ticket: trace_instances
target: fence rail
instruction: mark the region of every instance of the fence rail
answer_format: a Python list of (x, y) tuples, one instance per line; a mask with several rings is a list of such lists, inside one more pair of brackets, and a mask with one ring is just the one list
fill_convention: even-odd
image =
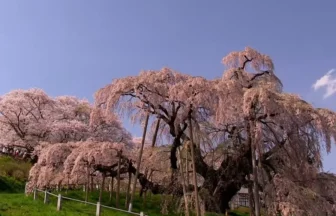
[(33, 192), (33, 199), (36, 200), (38, 192), (40, 192), (44, 193), (44, 204), (47, 204), (49, 201), (49, 195), (52, 196), (57, 197), (57, 211), (60, 211), (62, 208), (62, 200), (68, 200), (96, 206), (96, 216), (101, 216), (101, 209), (104, 208), (113, 210), (126, 213), (130, 215), (143, 216), (149, 216), (147, 215), (146, 215), (142, 212), (138, 213), (125, 210), (112, 207), (100, 204), (100, 202), (94, 203), (76, 199), (68, 197), (63, 196), (60, 194), (54, 194), (46, 190), (40, 190), (36, 188), (35, 188)]

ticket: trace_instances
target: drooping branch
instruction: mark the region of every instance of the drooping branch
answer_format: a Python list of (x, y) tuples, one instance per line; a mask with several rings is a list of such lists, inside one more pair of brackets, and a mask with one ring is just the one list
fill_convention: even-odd
[(246, 64), (252, 61), (253, 59), (254, 58), (249, 59), (246, 55), (244, 55), (245, 61), (244, 60), (243, 65), (238, 69), (240, 69), (244, 70), (246, 66)]

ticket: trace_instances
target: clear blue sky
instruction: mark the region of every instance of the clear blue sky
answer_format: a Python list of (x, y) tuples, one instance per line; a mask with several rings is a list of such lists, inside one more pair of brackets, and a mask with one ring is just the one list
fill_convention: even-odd
[[(244, 49), (248, 45), (270, 55), (274, 59), (277, 75), (282, 79), (286, 91), (298, 93), (314, 105), (335, 109), (334, 96), (324, 99), (321, 91), (314, 92), (311, 86), (319, 78), (336, 66), (336, 16), (336, 1), (329, 0), (323, 1), (310, 0), (302, 1), (282, 0), (284, 1), (238, 0), (140, 0), (101, 0), (97, 1), (79, 0), (0, 0), (0, 94), (19, 88), (40, 87), (53, 96), (60, 95), (73, 95), (90, 99), (95, 91), (117, 77), (137, 74), (142, 69), (157, 69), (168, 66), (185, 73), (204, 76), (212, 78), (221, 76), (224, 68), (220, 62), (222, 57), (231, 51)], [(325, 159), (325, 169), (336, 172), (336, 150)], [(133, 133), (140, 135), (140, 131), (133, 129)]]

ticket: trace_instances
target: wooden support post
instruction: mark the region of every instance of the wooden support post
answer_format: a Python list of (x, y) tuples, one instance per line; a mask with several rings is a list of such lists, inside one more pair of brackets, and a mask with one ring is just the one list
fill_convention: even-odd
[(60, 211), (61, 209), (61, 203), (62, 199), (61, 194), (58, 194), (57, 207), (57, 211)]
[(101, 206), (100, 202), (97, 202), (96, 209), (96, 216), (100, 216), (101, 214)]
[(36, 200), (37, 198), (37, 190), (38, 189), (34, 188), (33, 195), (33, 199)]
[(49, 199), (48, 194), (47, 189), (46, 191), (45, 189), (44, 196), (44, 204), (47, 204), (49, 200), (48, 197)]
[(138, 177), (140, 170), (141, 161), (143, 152), (147, 130), (148, 123), (149, 117), (149, 113), (147, 113), (146, 117), (145, 122), (142, 139), (140, 150), (138, 157), (136, 171), (134, 178), (133, 186), (131, 195), (129, 203), (130, 203), (129, 207), (129, 211), (132, 211), (132, 205), (135, 194)]

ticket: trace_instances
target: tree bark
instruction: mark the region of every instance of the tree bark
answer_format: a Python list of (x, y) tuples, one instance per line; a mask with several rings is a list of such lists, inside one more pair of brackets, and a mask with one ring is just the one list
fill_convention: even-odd
[(256, 148), (252, 147), (252, 158), (253, 176), (253, 192), (254, 196), (255, 210), (255, 216), (260, 216), (260, 200), (259, 196), (258, 179), (258, 174), (256, 164), (255, 149)]
[(191, 116), (189, 116), (189, 127), (190, 133), (191, 145), (191, 157), (193, 169), (193, 177), (194, 191), (195, 199), (196, 215), (199, 216), (200, 216), (200, 208), (199, 204), (198, 189), (197, 178), (195, 164), (194, 148), (193, 135), (192, 123)]
[(113, 194), (114, 181), (114, 177), (111, 177), (110, 184), (110, 191), (109, 200), (111, 203)]
[(132, 206), (135, 193), (136, 189), (136, 185), (138, 178), (139, 173), (141, 164), (142, 155), (145, 142), (149, 117), (149, 113), (148, 112), (145, 121), (145, 123), (143, 132), (142, 141), (141, 145), (138, 159), (137, 163), (137, 167), (133, 184), (133, 188), (130, 199), (129, 211), (132, 211)]
[(254, 198), (255, 212), (255, 216), (260, 216), (260, 200), (259, 196), (258, 179), (258, 174), (256, 162), (256, 143), (252, 140), (252, 136), (251, 127), (252, 122), (248, 122), (247, 125), (247, 138), (248, 142), (251, 146), (251, 158), (252, 162), (253, 178), (253, 192)]
[(186, 185), (189, 185), (190, 181), (189, 180), (189, 156), (188, 158), (189, 154), (189, 149), (187, 145), (186, 148), (186, 157), (185, 161), (186, 161), (185, 165), (186, 169)]
[(119, 208), (120, 200), (120, 174), (121, 158), (121, 153), (122, 152), (118, 151), (118, 163), (117, 178), (117, 184), (116, 199), (116, 207)]
[(100, 190), (99, 199), (100, 204), (102, 200), (102, 195), (104, 190), (105, 182), (105, 176), (103, 173), (102, 177), (102, 181)]
[(90, 177), (91, 187), (91, 191), (92, 193), (94, 189), (94, 185), (93, 176)]
[(185, 216), (189, 216), (189, 205), (188, 205), (189, 203), (187, 195), (186, 186), (184, 177), (183, 162), (181, 155), (181, 151), (180, 151), (179, 157), (180, 167), (179, 165), (181, 176), (181, 178), (183, 190), (183, 194), (185, 205)]
[(253, 195), (254, 197), (253, 190), (253, 185), (254, 184), (250, 183), (249, 182), (248, 187), (249, 202), (250, 216), (255, 216), (255, 209), (254, 200)]
[(86, 189), (85, 194), (86, 192), (85, 197), (85, 202), (88, 202), (89, 189), (90, 179), (90, 173), (89, 166), (87, 166), (87, 180)]

